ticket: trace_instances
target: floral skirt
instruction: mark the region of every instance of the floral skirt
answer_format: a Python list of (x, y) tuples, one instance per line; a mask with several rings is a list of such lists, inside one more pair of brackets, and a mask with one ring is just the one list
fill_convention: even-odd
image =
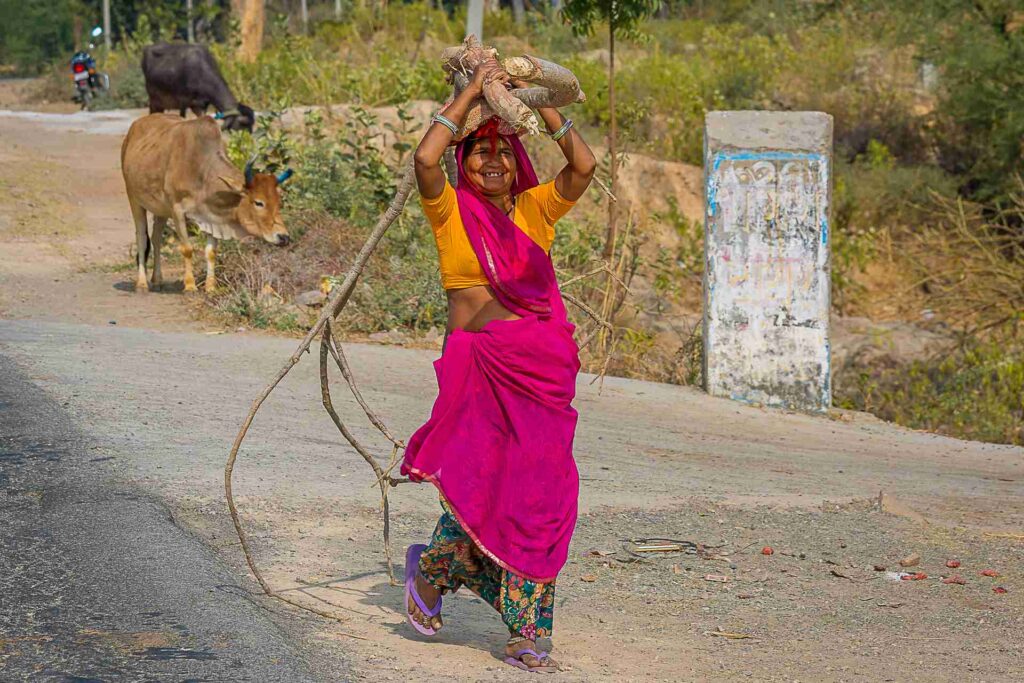
[(499, 566), (481, 551), (459, 524), (446, 502), (442, 499), (443, 514), (439, 520), (427, 549), (421, 555), (419, 569), (424, 578), (443, 593), (454, 592), (464, 585), (497, 610), (513, 636), (520, 636), (533, 640), (537, 638), (550, 637), (553, 625), (554, 583), (535, 583)]

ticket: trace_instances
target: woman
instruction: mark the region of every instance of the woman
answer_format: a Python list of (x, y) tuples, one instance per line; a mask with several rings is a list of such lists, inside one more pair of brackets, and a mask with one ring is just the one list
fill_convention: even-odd
[(506, 662), (523, 670), (556, 672), (556, 662), (536, 648), (536, 638), (551, 636), (555, 578), (565, 562), (576, 519), (578, 476), (571, 452), (577, 414), (571, 406), (580, 362), (549, 254), (556, 223), (586, 191), (595, 170), (595, 157), (572, 125), (555, 108), (538, 111), (568, 162), (553, 181), (540, 186), (524, 149), (516, 135), (501, 135), (501, 123), (494, 118), (457, 145), (458, 190), (450, 185), (439, 163), (474, 101), (489, 81), (511, 82), (507, 73), (493, 60), (476, 68), (471, 82), (432, 123), (415, 153), (415, 172), (423, 206), (435, 234), (449, 307), (448, 332), (442, 356), (435, 364), (440, 392), (428, 422), (410, 439), (401, 471), (416, 481), (431, 481), (439, 489), (443, 511), (429, 546), (411, 545), (406, 556), (407, 609), (410, 623), (425, 636), (441, 629), (442, 595), (466, 585), (498, 610), (511, 635), (506, 645)]

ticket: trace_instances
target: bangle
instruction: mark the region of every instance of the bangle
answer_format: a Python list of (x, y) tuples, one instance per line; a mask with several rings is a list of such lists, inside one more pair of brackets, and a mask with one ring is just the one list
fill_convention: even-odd
[(551, 134), (551, 140), (558, 141), (567, 134), (570, 129), (574, 126), (573, 119), (566, 119), (566, 120), (559, 130)]
[(453, 136), (457, 136), (458, 132), (458, 126), (449, 119), (439, 113), (432, 116), (432, 121), (441, 124), (450, 130)]

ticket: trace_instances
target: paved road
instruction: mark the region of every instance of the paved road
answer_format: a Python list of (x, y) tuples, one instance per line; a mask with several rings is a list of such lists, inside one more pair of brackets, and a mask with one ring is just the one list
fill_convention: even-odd
[(4, 521), (0, 528), (0, 680), (109, 681), (145, 680), (242, 681), (316, 681), (299, 652), (214, 555), (195, 538), (177, 526), (167, 508), (141, 489), (112, 481), (107, 457), (97, 456), (86, 437), (63, 408), (37, 389), (8, 358), (0, 356), (0, 516)]
[[(417, 673), (452, 681), (450, 665), (427, 645), (408, 637), (398, 612), (402, 594), (382, 581), (376, 496), (367, 467), (341, 440), (319, 403), (315, 356), (303, 359), (258, 415), (236, 471), (236, 495), (271, 583), (297, 592), (304, 581), (332, 585), (318, 594), (350, 621), (342, 626), (279, 607), (264, 612), (249, 601), (239, 585), (251, 587), (223, 506), (223, 461), (248, 404), (294, 348), (296, 341), (255, 334), (170, 333), (137, 328), (0, 320), (4, 517), (16, 515), (18, 523), (4, 526), (0, 594), (7, 673), (49, 665), (53, 671), (109, 679), (304, 680), (310, 675), (292, 646), (309, 652), (320, 679), (403, 680)], [(577, 403), (582, 417), (575, 451), (583, 479), (581, 543), (596, 544), (624, 536), (613, 520), (640, 515), (640, 528), (660, 526), (643, 515), (678, 509), (697, 520), (701, 499), (724, 502), (753, 513), (735, 528), (704, 524), (694, 533), (717, 539), (721, 529), (763, 528), (766, 506), (820, 511), (821, 502), (871, 498), (882, 488), (936, 523), (1014, 531), (1024, 526), (1024, 449), (960, 441), (901, 429), (858, 414), (849, 422), (744, 407), (688, 388), (609, 378), (602, 395), (582, 376)], [(672, 630), (702, 587), (688, 587), (683, 605), (656, 618), (650, 649), (633, 641), (630, 650), (604, 662), (603, 622), (589, 621), (591, 606), (614, 598), (627, 630), (648, 606), (628, 603), (631, 591), (590, 596), (589, 583), (564, 584), (561, 624), (576, 637), (565, 654), (582, 668), (566, 680), (622, 680), (618, 659), (633, 657), (625, 670), (654, 666), (654, 678), (672, 680), (652, 662), (658, 651), (692, 658), (701, 654), (704, 624), (674, 636)], [(350, 344), (346, 349), (367, 398), (397, 434), (408, 434), (428, 414), (434, 391), (430, 351)], [(474, 680), (495, 680), (489, 644), (500, 640), (493, 616), (464, 599), (450, 604), (454, 626), (440, 652), (465, 663)], [(393, 497), (395, 547), (423, 538), (437, 512), (436, 496), (426, 487), (402, 487)], [(342, 386), (335, 403), (360, 439), (388, 452)], [(200, 542), (171, 523), (168, 509), (231, 566), (224, 568)], [(856, 534), (868, 540), (891, 532), (873, 519)], [(815, 645), (817, 673), (828, 679), (825, 639)], [(792, 648), (786, 670), (807, 659), (800, 646)], [(1013, 552), (997, 551), (990, 561), (1012, 564)], [(730, 618), (746, 607), (729, 603), (720, 614)], [(747, 612), (748, 623), (779, 614)], [(970, 614), (943, 601), (944, 614)], [(880, 556), (877, 549), (864, 549), (861, 562)], [(911, 652), (891, 656), (910, 668)], [(346, 639), (338, 631), (355, 631), (366, 641)], [(992, 670), (1009, 670), (1008, 654)], [(854, 615), (861, 597), (848, 598)]]
[[(686, 387), (609, 378), (601, 395), (584, 375), (577, 385), (580, 422), (574, 451), (585, 483), (580, 497), (583, 512), (610, 506), (639, 506), (649, 509), (684, 503), (697, 495), (731, 503), (817, 506), (821, 501), (873, 497), (882, 489), (908, 502), (931, 520), (1009, 530), (1024, 527), (1024, 512), (1017, 503), (1024, 492), (1024, 449), (957, 440), (899, 428), (858, 413), (851, 422), (751, 408)], [(252, 400), (294, 350), (297, 341), (256, 334), (172, 333), (126, 327), (0, 321), (0, 350), (28, 371), (33, 382), (69, 409), (122, 478), (145, 486), (171, 505), (208, 500), (214, 510), (223, 512), (223, 466), (229, 447)], [(236, 494), (314, 507), (331, 500), (375, 510), (379, 500), (368, 484), (366, 464), (342, 441), (320, 403), (315, 354), (308, 355), (284, 380), (258, 415), (236, 467)], [(428, 414), (436, 389), (431, 364), (436, 351), (352, 344), (346, 347), (365, 396), (396, 434), (409, 435)], [(390, 451), (341, 383), (335, 390), (335, 404), (358, 438), (385, 455)], [(433, 513), (437, 502), (423, 486), (401, 489), (402, 505)]]

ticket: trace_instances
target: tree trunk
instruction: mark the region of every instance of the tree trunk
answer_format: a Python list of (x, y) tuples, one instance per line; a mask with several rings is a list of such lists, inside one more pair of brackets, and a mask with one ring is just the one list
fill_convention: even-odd
[(479, 40), (483, 41), (483, 28), (484, 0), (469, 0), (468, 6), (466, 32), (466, 36), (475, 35)]
[(264, 0), (245, 0), (241, 23), (241, 42), (239, 50), (239, 59), (246, 62), (253, 62), (257, 59), (262, 47), (264, 28)]
[(309, 22), (308, 7), (307, 0), (301, 0), (300, 9), (301, 7), (301, 14), (302, 28), (303, 34), (308, 35), (309, 30)]
[(341, 0), (335, 0), (334, 7), (334, 16), (335, 20), (340, 20), (342, 16), (342, 5)]
[(525, 15), (524, 0), (512, 0), (512, 4), (514, 20), (517, 25), (522, 25), (525, 21)]
[(230, 11), (232, 17), (240, 22), (244, 13), (245, 0), (230, 0)]
[[(615, 96), (615, 41), (614, 24), (609, 25), (609, 108), (610, 118), (609, 151), (611, 157), (610, 172), (610, 189), (612, 194), (616, 196), (617, 188), (618, 163), (617, 150), (617, 126)], [(606, 240), (603, 254), (605, 259), (611, 259), (613, 255), (617, 236), (617, 202), (609, 199), (608, 222)]]
[(195, 43), (194, 23), (193, 14), (193, 0), (186, 0), (186, 11), (187, 33), (187, 43)]

